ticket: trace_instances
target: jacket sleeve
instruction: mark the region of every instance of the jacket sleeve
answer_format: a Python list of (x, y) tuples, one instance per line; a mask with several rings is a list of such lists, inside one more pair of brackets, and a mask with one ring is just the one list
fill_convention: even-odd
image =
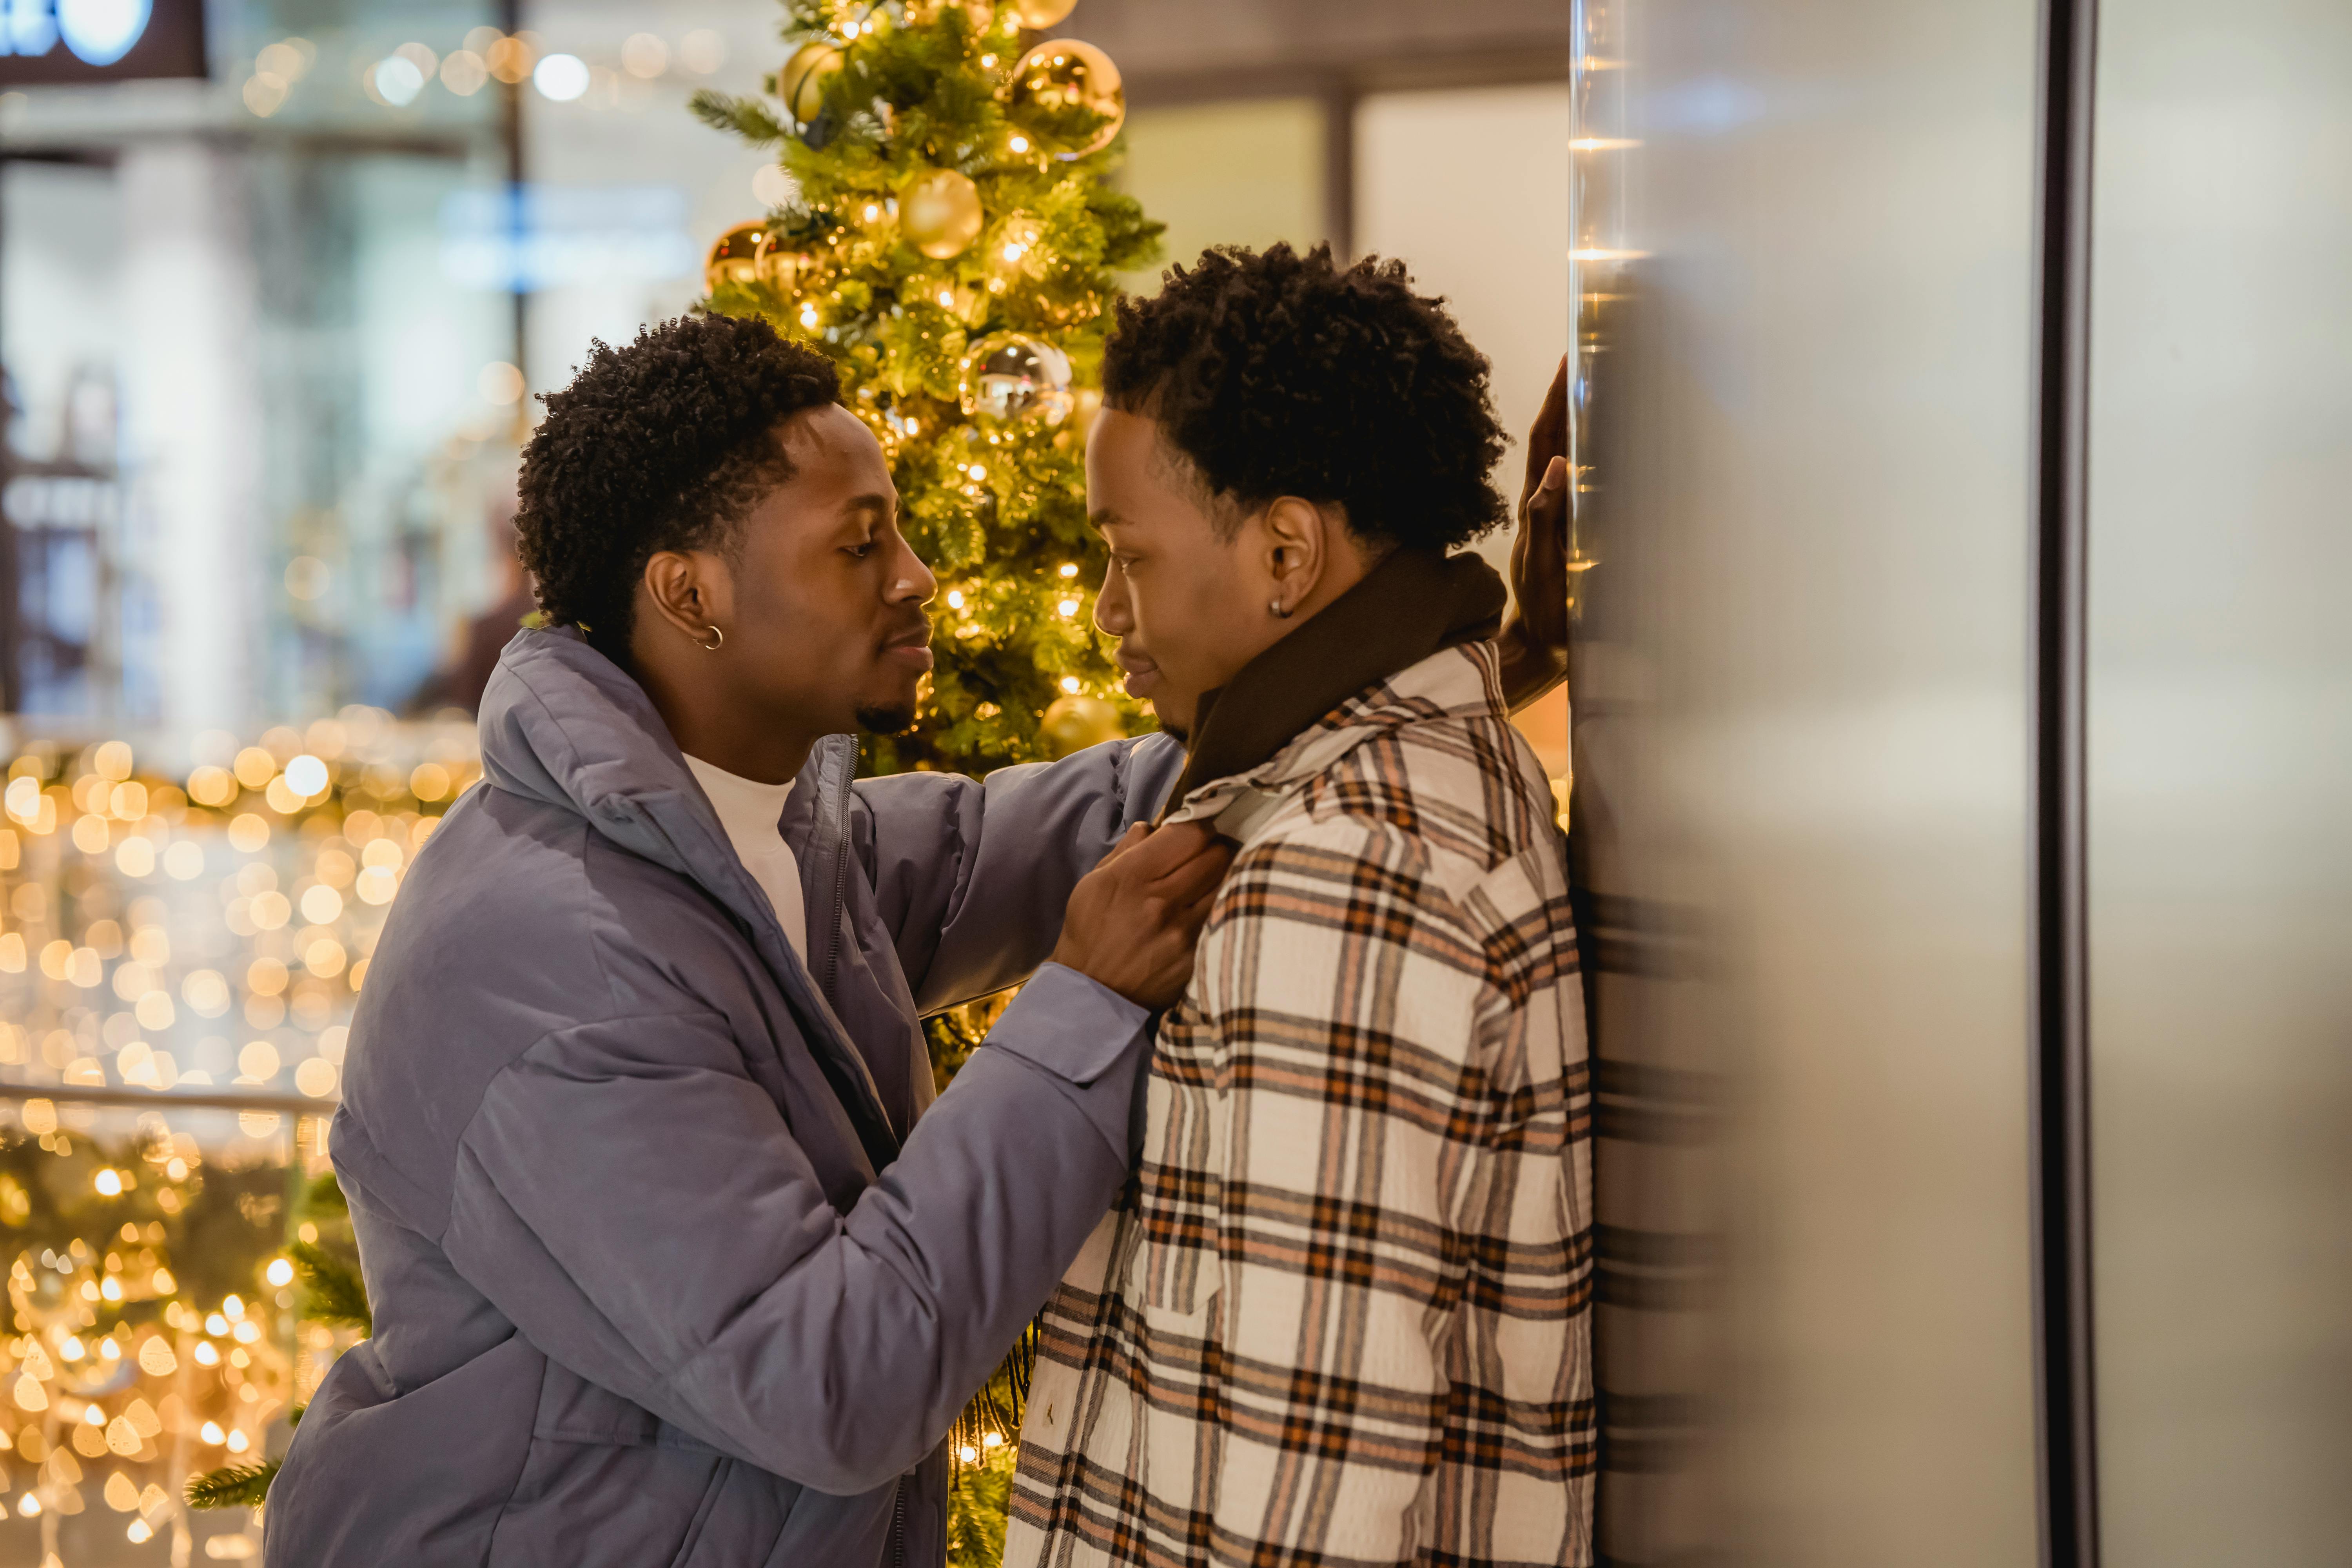
[[(1486, 967), (1481, 945), (1454, 905), (1379, 833), (1341, 822), (1251, 849), (1235, 865), (1202, 943), (1194, 996), (1211, 1059), (1196, 1069), (1212, 1086), (1210, 1158), (1147, 1149), (1143, 1178), (1206, 1163), (1217, 1201), (1216, 1236), (1199, 1293), (1223, 1292), (1214, 1313), (1233, 1372), (1207, 1415), (1225, 1478), (1215, 1492), (1215, 1535), (1239, 1561), (1406, 1563), (1429, 1549), (1467, 1546), (1427, 1511), (1455, 1388), (1447, 1363), (1463, 1281), (1454, 1246), (1462, 1205), (1472, 1198), (1489, 1119), (1475, 1042)], [(1161, 1278), (1147, 1226), (1143, 1278)]]
[(1075, 973), (1048, 965), (1009, 1010), (890, 1165), (845, 1214), (835, 1209), (771, 1098), (743, 1074), (740, 1047), (715, 1014), (602, 1021), (549, 1035), (495, 1080), (462, 1141), (445, 1249), (460, 1272), (549, 1357), (724, 1452), (821, 1491), (853, 1495), (888, 1482), (936, 1446), (972, 1390), (992, 1371), (1113, 1199), (1126, 1171), (1129, 1086), (1146, 1050), (1145, 1013)]
[(1051, 953), (1071, 890), (1133, 823), (1151, 819), (1182, 766), (1183, 751), (1171, 736), (1156, 735), (1090, 747), (1061, 761), (1001, 769), (982, 781), (937, 773), (908, 773), (856, 784), (852, 834), (919, 1010), (926, 1015), (1019, 982)]

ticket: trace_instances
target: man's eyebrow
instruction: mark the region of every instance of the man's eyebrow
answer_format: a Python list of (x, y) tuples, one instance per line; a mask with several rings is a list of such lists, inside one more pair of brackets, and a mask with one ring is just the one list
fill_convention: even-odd
[(835, 515), (835, 532), (836, 537), (870, 537), (879, 521), (891, 517), (894, 504), (892, 498), (878, 492), (870, 492), (851, 497), (845, 500)]
[(881, 492), (867, 492), (847, 498), (837, 515), (841, 526), (860, 525), (870, 527), (875, 517), (888, 518), (896, 510), (896, 498)]
[(1097, 509), (1089, 514), (1087, 521), (1089, 526), (1098, 531), (1109, 526), (1129, 526), (1131, 521), (1109, 508)]

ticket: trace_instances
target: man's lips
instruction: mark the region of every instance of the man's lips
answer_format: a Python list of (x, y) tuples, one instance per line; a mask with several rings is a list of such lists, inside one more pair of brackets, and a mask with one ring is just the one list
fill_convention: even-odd
[(929, 646), (931, 632), (928, 623), (921, 627), (911, 629), (888, 639), (884, 646), (884, 656), (903, 661), (921, 669), (929, 669), (934, 667), (934, 657)]
[(1124, 687), (1130, 698), (1142, 700), (1160, 681), (1160, 671), (1155, 662), (1146, 659), (1120, 654), (1114, 656), (1115, 661), (1125, 673)]

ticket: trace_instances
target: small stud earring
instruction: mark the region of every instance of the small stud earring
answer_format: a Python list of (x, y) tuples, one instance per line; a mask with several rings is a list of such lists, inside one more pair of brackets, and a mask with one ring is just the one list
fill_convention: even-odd
[(710, 651), (718, 651), (724, 647), (724, 632), (714, 625), (710, 625), (708, 628), (711, 634), (713, 640), (707, 642), (698, 642), (698, 646)]
[(1277, 618), (1287, 618), (1291, 613), (1278, 598), (1270, 602), (1269, 607), (1270, 613)]

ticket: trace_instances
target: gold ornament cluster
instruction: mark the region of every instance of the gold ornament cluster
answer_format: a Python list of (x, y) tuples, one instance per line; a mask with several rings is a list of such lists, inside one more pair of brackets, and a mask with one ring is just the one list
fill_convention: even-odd
[[(1125, 100), (1119, 70), (1105, 51), (1076, 39), (1048, 39), (1031, 47), (1007, 72), (1001, 90), (1008, 121), (1017, 128), (1007, 150), (1015, 154), (1075, 160), (1108, 146), (1125, 122)], [(986, 216), (977, 184), (961, 171), (941, 167), (916, 174), (900, 187), (897, 198), (898, 226), (905, 238), (929, 258), (946, 261), (962, 254), (985, 228)], [(706, 284), (712, 292), (728, 284), (761, 283), (788, 292), (810, 258), (775, 247), (764, 223), (750, 222), (731, 228), (713, 246), (706, 263)], [(803, 43), (789, 57), (777, 77), (776, 90), (794, 128), (805, 132), (819, 120), (825, 86), (847, 63), (843, 43), (823, 37)], [(1056, 25), (1073, 11), (1076, 0), (1012, 0), (1022, 26), (1035, 30)], [(934, 0), (906, 8), (909, 25), (934, 25), (957, 0)], [(971, 27), (976, 33), (994, 16), (990, 0), (959, 0)], [(1087, 129), (1076, 140), (1061, 133), (1075, 114)]]
[[(1004, 151), (1015, 158), (1076, 160), (1108, 146), (1125, 121), (1124, 89), (1117, 65), (1097, 47), (1075, 39), (1045, 39), (1026, 49), (1004, 74), (1000, 90), (1010, 132)], [(979, 422), (1060, 424), (1076, 407), (1070, 361), (1056, 346), (1027, 332), (1000, 331), (970, 343), (960, 363), (959, 392), (962, 413)], [(965, 254), (990, 226), (980, 185), (961, 169), (925, 168), (902, 182), (890, 206), (899, 237), (930, 261), (950, 261)], [(794, 246), (764, 219), (738, 224), (720, 237), (706, 259), (706, 284), (712, 292), (730, 286), (762, 286), (789, 300), (820, 267), (816, 258)], [(792, 53), (776, 77), (776, 91), (793, 125), (805, 135), (820, 121), (826, 86), (846, 68), (848, 40), (827, 37), (804, 41)], [(1034, 216), (1014, 212), (1000, 221), (986, 260), (991, 289), (1000, 291), (1019, 274), (1035, 275), (1045, 228)], [(909, 26), (934, 26), (958, 5), (975, 37), (996, 20), (992, 0), (924, 0), (905, 8)], [(950, 281), (940, 284), (938, 304), (961, 320), (976, 322), (986, 316), (986, 300), (971, 287)], [(1009, 0), (1022, 26), (1042, 30), (1069, 16), (1076, 0)], [(803, 302), (797, 319), (813, 331), (821, 318), (815, 305)]]

